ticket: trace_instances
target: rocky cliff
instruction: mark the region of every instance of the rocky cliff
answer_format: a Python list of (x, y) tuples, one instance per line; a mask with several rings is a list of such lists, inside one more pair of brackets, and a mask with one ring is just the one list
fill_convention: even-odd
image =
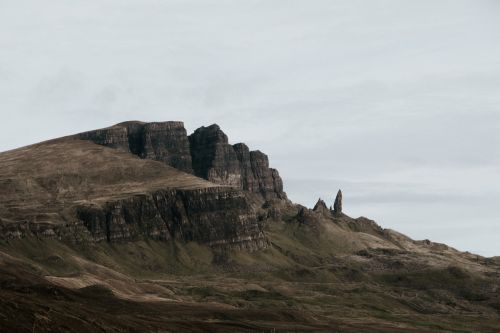
[(233, 148), (228, 142), (228, 138), (217, 125), (212, 125), (208, 127), (202, 127), (196, 130), (193, 134), (189, 136), (194, 173), (199, 177), (206, 179), (215, 183), (240, 187), (242, 182), (239, 162), (236, 153)]
[(187, 137), (187, 133), (182, 122), (168, 121), (170, 122), (156, 122), (152, 123), (132, 122), (124, 122), (111, 127), (82, 133), (75, 136), (80, 139), (93, 141), (95, 143), (117, 149), (134, 154), (142, 158), (150, 159), (163, 162), (182, 171), (192, 173), (192, 166), (189, 142)]
[(82, 133), (75, 136), (80, 139), (93, 141), (98, 144), (118, 149), (122, 151), (132, 153), (142, 158), (159, 161), (185, 172), (191, 173), (217, 184), (232, 186), (248, 191), (261, 194), (265, 199), (286, 199), (286, 195), (283, 190), (283, 182), (277, 170), (269, 167), (269, 161), (267, 155), (259, 151), (250, 151), (248, 147), (242, 143), (231, 145), (226, 134), (216, 124), (206, 127), (201, 127), (188, 137), (182, 122), (160, 122), (156, 123), (124, 122), (111, 127)]
[(212, 125), (208, 127), (202, 127), (196, 130), (189, 138), (194, 171), (197, 176), (204, 178), (215, 183), (239, 187), (244, 190), (261, 194), (267, 199), (277, 198), (282, 199), (286, 199), (286, 195), (283, 191), (283, 184), (281, 179), (277, 170), (269, 168), (269, 163), (267, 155), (259, 151), (250, 151), (248, 147), (242, 143), (230, 145), (227, 137), (219, 127), (218, 125)]
[(167, 241), (174, 239), (186, 242), (194, 241), (211, 246), (238, 249), (243, 249), (251, 251), (267, 247), (267, 243), (260, 225), (243, 192), (217, 187), (203, 189), (189, 190), (161, 190), (145, 194), (136, 195), (123, 199), (111, 201), (101, 204), (89, 204), (76, 207), (77, 217), (89, 231), (93, 239), (97, 241), (119, 242), (132, 241), (143, 239), (151, 239)]

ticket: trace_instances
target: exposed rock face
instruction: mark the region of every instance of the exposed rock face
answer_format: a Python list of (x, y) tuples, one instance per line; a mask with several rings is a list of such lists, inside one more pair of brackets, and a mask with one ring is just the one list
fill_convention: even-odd
[(250, 151), (250, 157), (251, 167), (253, 174), (255, 180), (256, 178), (256, 183), (254, 182), (253, 188), (248, 188), (248, 190), (255, 192), (259, 192), (267, 197), (273, 197), (284, 198), (286, 197), (283, 191), (283, 184), (278, 172), (276, 169), (269, 168), (269, 163), (267, 155), (259, 151)]
[(252, 251), (268, 247), (268, 243), (263, 232), (263, 228), (249, 204), (243, 192), (226, 188), (212, 187), (211, 188), (188, 190), (162, 190), (146, 194), (141, 194), (103, 203), (92, 203), (76, 206), (74, 220), (64, 224), (34, 222), (6, 223), (0, 220), (0, 239), (17, 239), (31, 236), (57, 239), (77, 243), (84, 241), (97, 242), (123, 242), (150, 239), (164, 241), (174, 240), (186, 241), (194, 241), (214, 247), (220, 247)]
[(278, 172), (276, 169), (269, 168), (269, 163), (267, 155), (259, 151), (249, 151), (249, 148), (243, 143), (232, 145), (238, 157), (240, 164), (241, 181), (242, 179), (241, 187), (245, 190), (262, 194), (266, 197), (284, 199), (286, 196), (283, 191), (283, 184)]
[(187, 133), (182, 122), (169, 121), (171, 122), (150, 123), (132, 122), (124, 122), (108, 128), (86, 132), (77, 135), (78, 138), (95, 142), (95, 143), (135, 154), (140, 157), (163, 162), (182, 171), (192, 173), (191, 156), (187, 137)]
[(241, 179), (240, 164), (236, 154), (233, 148), (228, 142), (228, 138), (222, 131), (219, 126), (214, 124), (208, 127), (202, 127), (197, 129), (193, 134), (189, 136), (194, 173), (198, 177), (204, 178), (215, 183), (237, 187), (241, 187)]
[(248, 147), (242, 143), (230, 145), (227, 137), (217, 125), (212, 125), (208, 127), (202, 127), (196, 130), (189, 138), (195, 175), (216, 183), (226, 185), (238, 187), (248, 191), (262, 194), (266, 198), (276, 198), (285, 199), (286, 195), (283, 191), (283, 184), (280, 176), (277, 170), (269, 168), (268, 156), (259, 151), (250, 151)]
[(269, 168), (268, 156), (259, 151), (250, 151), (248, 147), (242, 143), (230, 145), (226, 134), (216, 124), (206, 127), (201, 127), (188, 137), (182, 122), (159, 122), (155, 123), (125, 122), (108, 128), (82, 133), (75, 136), (80, 139), (93, 141), (98, 144), (114, 148), (137, 155), (142, 158), (160, 161), (185, 172), (191, 173), (217, 184), (232, 186), (248, 191), (261, 194), (265, 199), (286, 199), (286, 195), (283, 191), (283, 182), (277, 170)]
[(252, 165), (250, 151), (247, 145), (243, 143), (238, 143), (232, 146), (236, 154), (237, 158), (239, 162), (239, 171), (241, 175), (241, 188), (254, 192), (258, 191), (258, 181), (255, 177), (254, 173), (252, 170)]
[(125, 199), (107, 203), (102, 206), (82, 206), (78, 208), (78, 217), (88, 229), (96, 241), (120, 242), (142, 239), (196, 241), (211, 246), (221, 246), (240, 249), (255, 250), (267, 247), (267, 243), (261, 226), (242, 192), (221, 188), (214, 187), (205, 189), (187, 190), (163, 190), (148, 194), (135, 196)]
[(333, 208), (333, 213), (337, 215), (340, 214), (342, 214), (342, 192), (343, 191), (339, 190), (335, 199), (334, 205)]
[(113, 127), (91, 131), (78, 134), (78, 137), (83, 140), (88, 140), (92, 141), (97, 144), (117, 149), (121, 151), (130, 152), (129, 143), (129, 139), (127, 127), (117, 126), (113, 126)]
[(180, 170), (187, 172), (192, 173), (192, 162), (187, 133), (182, 122), (164, 122), (160, 123), (148, 123), (144, 125), (142, 132), (142, 149), (139, 155), (144, 158), (161, 161)]

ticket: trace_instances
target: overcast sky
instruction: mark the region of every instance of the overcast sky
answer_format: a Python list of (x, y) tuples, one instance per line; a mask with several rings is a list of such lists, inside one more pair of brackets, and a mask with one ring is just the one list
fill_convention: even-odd
[(272, 167), (279, 168), (284, 180), (290, 199), (311, 207), (320, 196), (331, 204), (339, 187), (344, 190), (344, 208), (349, 215), (371, 217), (384, 227), (395, 229), (417, 239), (429, 239), (483, 255), (500, 255), (500, 1), (496, 0), (316, 0), (312, 1), (276, 0), (92, 0), (80, 1), (0, 0), (0, 151), (72, 133), (102, 127), (132, 119), (148, 121), (183, 120), (189, 132), (202, 125), (218, 123), (234, 143), (242, 141), (269, 154)]

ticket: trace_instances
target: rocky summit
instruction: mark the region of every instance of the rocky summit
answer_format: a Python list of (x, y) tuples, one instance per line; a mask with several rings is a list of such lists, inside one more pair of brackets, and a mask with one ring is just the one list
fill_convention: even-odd
[(342, 190), (326, 200), (334, 205), (330, 209), (322, 198), (311, 209), (287, 199), (278, 171), (270, 168), (268, 156), (259, 151), (252, 151), (243, 143), (232, 144), (217, 124), (199, 128), (189, 135), (181, 122), (145, 122), (129, 121), (109, 127), (68, 136), (0, 153), (0, 332), (381, 332), (500, 332), (500, 262), (497, 257), (487, 258), (427, 240), (415, 240), (365, 217), (350, 218), (348, 195), (344, 204)]

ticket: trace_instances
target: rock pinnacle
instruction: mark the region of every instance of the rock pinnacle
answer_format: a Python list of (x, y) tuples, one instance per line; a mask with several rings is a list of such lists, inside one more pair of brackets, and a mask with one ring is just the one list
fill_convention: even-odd
[(333, 214), (341, 214), (342, 212), (342, 192), (343, 191), (339, 190), (335, 199), (333, 212), (335, 213)]

